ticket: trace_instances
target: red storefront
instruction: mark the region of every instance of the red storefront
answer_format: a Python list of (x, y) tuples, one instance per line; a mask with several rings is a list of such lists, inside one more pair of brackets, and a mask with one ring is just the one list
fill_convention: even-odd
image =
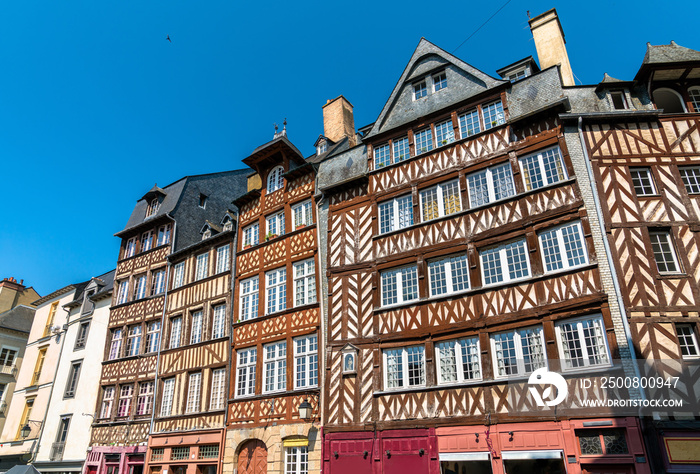
[(83, 470), (83, 474), (143, 474), (146, 450), (146, 446), (93, 446), (88, 453)]

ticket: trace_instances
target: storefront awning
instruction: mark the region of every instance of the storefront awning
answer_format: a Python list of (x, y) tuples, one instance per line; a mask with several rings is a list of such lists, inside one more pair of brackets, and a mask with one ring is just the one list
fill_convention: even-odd
[(503, 451), (501, 454), (503, 460), (518, 460), (541, 459), (563, 459), (563, 451), (559, 450), (534, 450), (532, 451)]
[(451, 452), (449, 453), (439, 453), (439, 461), (489, 461), (489, 452)]
[(286, 447), (301, 447), (308, 446), (308, 438), (305, 438), (301, 439), (287, 439), (283, 440), (283, 446)]

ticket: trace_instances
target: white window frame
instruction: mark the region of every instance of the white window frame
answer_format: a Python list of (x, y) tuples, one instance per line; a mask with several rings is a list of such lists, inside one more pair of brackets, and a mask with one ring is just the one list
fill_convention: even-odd
[[(239, 321), (245, 321), (257, 318), (259, 313), (259, 276), (256, 276), (240, 281), (240, 306)], [(249, 291), (245, 291), (247, 287)]]
[[(312, 257), (311, 259), (295, 262), (293, 264), (293, 275), (294, 307), (317, 303), (315, 262)], [(301, 298), (300, 296), (301, 289)]]
[[(130, 415), (132, 402), (134, 391), (134, 384), (128, 384), (120, 386), (119, 397), (119, 402), (117, 408), (117, 417), (120, 418), (128, 417)], [(125, 411), (121, 408), (125, 406)], [(127, 413), (122, 414), (123, 411)]]
[(140, 349), (143, 333), (141, 324), (136, 324), (138, 325), (129, 326), (127, 333), (127, 342), (126, 346), (127, 352), (125, 355), (127, 357), (135, 356), (140, 354)]
[(181, 262), (174, 265), (173, 276), (173, 289), (179, 288), (184, 285), (185, 262)]
[(428, 96), (426, 80), (422, 80), (413, 84), (412, 87), (413, 91), (412, 95), (414, 101)]
[(226, 303), (214, 305), (212, 310), (213, 314), (212, 321), (212, 333), (211, 335), (212, 339), (217, 339), (226, 336)]
[(198, 310), (191, 313), (191, 319), (190, 344), (197, 344), (203, 340), (203, 310)]
[[(377, 205), (379, 221), (379, 233), (382, 234), (387, 233), (406, 228), (414, 224), (413, 207), (413, 199), (412, 194), (408, 194), (385, 201), (381, 202)], [(410, 214), (410, 222), (408, 223), (404, 222), (404, 225), (401, 225), (401, 205), (405, 205), (406, 201), (408, 204), (408, 210), (405, 214)], [(390, 229), (383, 231), (387, 220), (389, 221)], [(382, 213), (383, 209), (390, 209), (390, 213)], [(385, 214), (389, 216), (385, 217)]]
[[(609, 92), (610, 96), (610, 102), (613, 110), (624, 110), (629, 109), (629, 107), (625, 91), (623, 90), (612, 90)], [(622, 106), (623, 107), (619, 108), (615, 106), (615, 96), (620, 97), (622, 102)]]
[(118, 282), (118, 287), (116, 303), (118, 305), (126, 303), (128, 300), (129, 279), (123, 280)]
[(285, 234), (285, 217), (284, 210), (281, 210), (269, 215), (265, 217), (266, 223), (266, 237), (273, 235), (280, 236)]
[(134, 301), (142, 299), (146, 297), (147, 274), (143, 274), (135, 277), (135, 281), (133, 299)]
[[(410, 152), (410, 143), (407, 135), (397, 139), (392, 139), (391, 153), (392, 163), (396, 163), (404, 161), (411, 157)], [(398, 152), (399, 146), (403, 148), (404, 152), (402, 155), (398, 156)]]
[[(637, 196), (657, 196), (658, 193), (654, 179), (653, 174), (650, 167), (629, 167), (630, 177), (631, 182), (632, 180), (632, 188)], [(634, 183), (635, 182), (634, 175), (638, 173), (639, 175), (641, 190), (641, 194)], [(650, 193), (645, 189), (646, 185), (641, 181), (642, 177), (642, 173), (649, 183), (648, 187), (652, 188)]]
[[(543, 268), (545, 273), (551, 273), (571, 269), (589, 264), (588, 255), (588, 251), (582, 227), (581, 221), (574, 221), (552, 228), (542, 230), (537, 235), (543, 263)], [(571, 258), (567, 252), (567, 244), (565, 243), (564, 234), (565, 229), (575, 229), (581, 246), (583, 262), (571, 265)], [(562, 266), (556, 269), (550, 269), (546, 259), (547, 255), (544, 244), (543, 239), (545, 235), (552, 232), (555, 234), (557, 243), (556, 251)]]
[[(421, 222), (426, 222), (444, 217), (447, 215), (452, 215), (461, 212), (464, 208), (461, 197), (461, 191), (458, 179), (453, 179), (419, 191), (419, 198), (421, 218)], [(457, 191), (456, 195), (459, 208), (455, 211), (448, 214), (445, 213), (445, 200), (444, 189), (455, 183), (457, 184)], [(425, 213), (425, 199), (428, 192), (433, 190), (436, 190), (436, 197), (438, 208), (438, 215), (429, 219), (426, 218)]]
[(163, 393), (161, 401), (160, 412), (160, 416), (171, 416), (173, 409), (174, 390), (175, 382), (175, 377), (171, 377), (173, 378), (164, 379), (163, 384)]
[(182, 337), (182, 323), (183, 319), (181, 315), (170, 319), (170, 331), (169, 344), (168, 348), (172, 349), (181, 347)]
[[(509, 198), (516, 195), (515, 185), (511, 166), (509, 162), (504, 163), (471, 173), (466, 176), (467, 189), (469, 198), (469, 205), (471, 209), (492, 204)], [(473, 200), (475, 192), (473, 188), (471, 178), (480, 174), (485, 174), (487, 189), (487, 199), (485, 203), (479, 204), (473, 204)], [(496, 198), (496, 188), (494, 180), (494, 175), (497, 169), (507, 169), (510, 180), (510, 194)]]
[(154, 237), (153, 232), (154, 231), (150, 230), (143, 233), (141, 239), (141, 252), (145, 252), (151, 250), (153, 247), (154, 241)]
[[(659, 273), (665, 275), (682, 273), (675, 246), (673, 237), (670, 231), (666, 230), (649, 230), (650, 240), (652, 247), (652, 254)], [(675, 268), (675, 270), (661, 270), (659, 267), (659, 262), (657, 259), (657, 253), (653, 251), (654, 243), (654, 236), (663, 236), (666, 244), (669, 248), (668, 252), (671, 254)], [(668, 262), (664, 258), (664, 264), (668, 265)]]
[[(237, 357), (236, 362), (236, 383), (235, 387), (236, 398), (251, 396), (255, 395), (257, 356), (256, 346), (251, 348), (240, 349), (236, 350)], [(245, 381), (243, 386), (241, 386), (241, 378), (243, 377)]]
[[(387, 349), (382, 350), (383, 368), (383, 379), (384, 387), (385, 391), (400, 390), (413, 387), (422, 387), (426, 386), (426, 380), (427, 376), (426, 367), (425, 346), (421, 345), (416, 345), (412, 346), (402, 347)], [(409, 349), (416, 349), (418, 348), (422, 348), (421, 356), (422, 370), (422, 382), (410, 384), (409, 367)], [(388, 358), (388, 352), (400, 352), (401, 364), (399, 378), (401, 385), (396, 387), (389, 387)]]
[[(593, 367), (606, 367), (611, 365), (610, 352), (608, 344), (604, 322), (601, 314), (595, 314), (582, 317), (566, 319), (555, 323), (555, 331), (560, 358), (563, 362), (561, 369), (564, 371), (571, 371), (584, 370)], [(576, 348), (581, 351), (581, 365), (574, 366), (572, 357), (566, 355), (568, 350), (565, 346), (564, 336), (562, 334), (562, 328), (566, 325), (573, 325), (576, 333)], [(591, 347), (587, 344), (588, 340), (585, 334), (584, 323), (592, 323), (597, 330), (602, 342), (603, 353), (598, 355), (602, 360), (596, 363), (591, 363), (590, 358), (595, 356), (594, 352)]]
[(230, 244), (227, 244), (216, 248), (216, 275), (230, 270)]
[(267, 180), (267, 186), (266, 190), (267, 194), (270, 194), (284, 188), (284, 177), (283, 179), (284, 170), (283, 166), (280, 165), (275, 167), (269, 172)]
[(171, 224), (166, 224), (158, 227), (157, 241), (155, 245), (160, 246), (168, 244), (170, 242), (171, 228), (172, 230)]
[(681, 175), (681, 177), (688, 194), (700, 194), (700, 166), (679, 166), (679, 172)]
[(211, 374), (211, 392), (209, 406), (209, 410), (221, 410), (225, 408), (225, 382), (226, 368), (219, 368), (217, 369), (212, 369)]
[[(457, 254), (428, 261), (428, 272), (430, 293), (431, 297), (441, 297), (443, 296), (467, 291), (471, 288), (469, 278), (470, 267), (467, 254)], [(465, 263), (465, 272), (466, 288), (460, 289), (455, 289), (455, 271), (454, 264), (457, 259), (464, 259)], [(445, 277), (445, 292), (437, 294), (435, 284), (434, 273), (431, 268), (442, 264)]]
[[(521, 238), (510, 241), (498, 246), (493, 246), (479, 250), (479, 257), (482, 287), (486, 287), (503, 284), (513, 281), (520, 281), (531, 277), (532, 273), (527, 242), (526, 238)], [(508, 262), (507, 251), (507, 247), (510, 245), (518, 242), (522, 242), (524, 246), (524, 251), (527, 274), (521, 277), (511, 278), (510, 273), (511, 270)], [(497, 282), (486, 283), (486, 279), (484, 259), (484, 253), (497, 250), (500, 264), (501, 272), (503, 279)]]
[[(544, 188), (551, 185), (564, 181), (568, 178), (568, 174), (560, 148), (557, 146), (553, 146), (519, 158), (518, 160), (525, 190), (526, 192)], [(547, 175), (546, 171), (544, 155), (553, 150), (556, 152), (555, 161), (559, 165), (562, 176), (555, 181), (550, 181)], [(525, 167), (524, 162), (531, 158), (535, 158), (535, 162), (542, 181), (542, 185), (534, 188), (532, 179), (530, 179), (530, 184), (529, 189), (526, 178), (529, 174)]]
[(439, 72), (432, 75), (433, 88), (433, 92), (437, 92), (441, 90), (446, 89), (448, 85), (447, 82), (447, 78), (446, 71), (444, 70)]
[[(696, 330), (694, 324), (676, 324), (675, 327), (676, 332), (679, 342), (679, 348), (682, 359), (696, 359), (700, 358), (700, 348), (698, 341)], [(683, 355), (683, 349), (684, 347), (693, 349), (696, 354), (691, 354)]]
[(153, 272), (152, 275), (152, 290), (151, 295), (157, 295), (161, 294), (165, 292), (166, 274), (165, 269), (161, 269)]
[(294, 225), (294, 229), (300, 226), (308, 226), (313, 225), (313, 208), (311, 200), (306, 200), (292, 206), (291, 210), (293, 218)]
[(189, 414), (201, 411), (201, 381), (202, 373), (200, 372), (189, 373), (188, 382), (188, 387), (186, 407), (185, 413)]
[(318, 386), (318, 338), (316, 334), (306, 335), (293, 339), (294, 349), (294, 389), (304, 389)]
[[(153, 409), (154, 381), (145, 381), (138, 384), (139, 390), (137, 397), (136, 411), (136, 415), (142, 416), (151, 414)], [(142, 411), (142, 399), (144, 403)]]
[[(435, 132), (435, 148), (445, 146), (455, 141), (455, 135), (453, 125), (451, 118), (450, 119), (434, 124)], [(444, 127), (448, 128), (447, 129), (445, 134), (441, 140), (440, 134)], [(445, 143), (441, 142), (445, 141)]]
[(136, 253), (136, 237), (134, 236), (126, 241), (125, 247), (124, 258), (128, 258), (133, 257)]
[(209, 251), (204, 253), (200, 254), (195, 257), (195, 281), (198, 281), (208, 277)]
[(308, 446), (298, 446), (294, 447), (285, 447), (285, 456), (284, 465), (285, 467), (284, 474), (309, 474)]
[[(286, 374), (287, 352), (286, 341), (278, 341), (263, 346), (263, 393), (272, 393), (285, 391), (287, 386), (286, 379)], [(270, 356), (268, 348), (273, 348), (273, 356)]]
[[(483, 377), (480, 342), (478, 336), (474, 337), (466, 337), (454, 340), (441, 341), (435, 343), (437, 381), (438, 385), (443, 385), (458, 384), (481, 381)], [(441, 368), (443, 362), (443, 356), (444, 352), (442, 347), (446, 347), (451, 344), (454, 344), (454, 353), (455, 363), (454, 368), (457, 380), (453, 381), (444, 381)], [(465, 377), (463, 365), (463, 358), (466, 357), (476, 355), (476, 362), (478, 369), (478, 376), (471, 377)], [(473, 344), (476, 348), (476, 354), (466, 352), (472, 348)]]
[[(499, 99), (485, 104), (481, 105), (481, 118), (482, 118), (484, 127), (483, 128), (484, 131), (501, 125), (505, 123), (505, 115), (503, 109), (503, 105), (501, 99)], [(492, 105), (494, 107), (495, 115), (491, 116), (489, 109)], [(495, 118), (495, 120), (491, 120), (487, 122), (487, 111), (490, 118)]]
[(120, 358), (121, 353), (121, 349), (123, 341), (123, 328), (114, 328), (111, 333), (110, 350), (108, 356), (108, 360), (114, 360)]
[(243, 249), (247, 246), (254, 246), (259, 244), (259, 238), (260, 240), (259, 231), (259, 222), (255, 222), (243, 228)]
[[(526, 371), (522, 341), (523, 337), (521, 333), (530, 330), (537, 330), (539, 333), (540, 345), (542, 352), (541, 354), (543, 365), (535, 368), (548, 367), (547, 361), (546, 348), (542, 326), (537, 325), (506, 331), (495, 333), (490, 335), (490, 341), (492, 360), (494, 371), (494, 379), (504, 379), (525, 376), (533, 371)], [(498, 373), (498, 356), (496, 348), (496, 336), (513, 333), (513, 338), (517, 373), (502, 375)], [(531, 361), (530, 363), (535, 366), (535, 363)]]
[(688, 88), (688, 95), (694, 108), (694, 112), (700, 112), (700, 86), (693, 86)]
[(388, 142), (374, 147), (373, 151), (374, 161), (374, 169), (382, 168), (391, 164), (391, 148)]
[[(385, 270), (380, 273), (381, 301), (381, 306), (385, 307), (397, 305), (420, 300), (417, 265), (409, 265)], [(404, 299), (404, 275), (408, 272), (414, 273), (415, 285), (415, 298), (408, 299)], [(385, 282), (392, 276), (390, 275), (395, 275), (396, 279), (396, 301), (392, 302), (385, 302), (387, 299), (385, 293), (387, 289)]]
[(100, 419), (105, 419), (110, 418), (113, 406), (114, 401), (115, 391), (116, 391), (114, 386), (107, 386), (103, 390), (102, 402), (100, 412)]
[[(482, 131), (481, 118), (480, 112), (478, 108), (473, 108), (459, 115), (458, 119), (459, 123), (460, 137), (465, 138), (478, 134)], [(471, 133), (469, 133), (470, 130), (467, 121), (470, 117), (473, 128), (471, 129)]]
[[(265, 272), (265, 315), (273, 314), (287, 309), (287, 282), (286, 267), (281, 267), (276, 269)], [(272, 303), (273, 299), (275, 302), (274, 306)]]
[[(414, 147), (416, 156), (426, 153), (429, 153), (436, 148), (435, 140), (432, 128), (429, 126), (414, 133)], [(426, 134), (425, 147), (419, 148), (419, 137), (423, 136), (423, 134)]]
[(152, 321), (147, 324), (146, 345), (145, 349), (146, 353), (158, 352), (160, 343), (161, 321), (157, 319), (156, 321)]

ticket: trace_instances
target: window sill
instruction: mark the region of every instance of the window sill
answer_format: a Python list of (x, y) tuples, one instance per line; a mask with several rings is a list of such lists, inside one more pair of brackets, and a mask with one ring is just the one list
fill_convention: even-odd
[(668, 280), (677, 279), (688, 278), (691, 276), (686, 273), (682, 272), (678, 272), (680, 273), (659, 273), (656, 277), (657, 280)]
[(145, 251), (137, 253), (129, 257), (126, 257), (121, 260), (118, 261), (117, 264), (120, 264), (129, 260), (132, 259), (154, 252), (160, 249), (169, 245), (170, 245), (169, 241), (168, 243), (160, 245), (157, 246)]
[(635, 193), (636, 197), (640, 199), (649, 198), (659, 198), (662, 196), (659, 194), (646, 194), (640, 195)]

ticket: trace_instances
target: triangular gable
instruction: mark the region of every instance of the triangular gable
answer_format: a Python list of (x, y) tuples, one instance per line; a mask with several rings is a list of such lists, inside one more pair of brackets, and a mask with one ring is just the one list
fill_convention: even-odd
[[(479, 94), (487, 90), (508, 83), (505, 81), (493, 78), (433, 44), (422, 37), (419, 43), (370, 132), (366, 135), (370, 137), (382, 133), (431, 113)], [(413, 84), (421, 79), (442, 70), (446, 71), (448, 84), (446, 88), (439, 91), (430, 93), (425, 97), (417, 100), (413, 100)]]

